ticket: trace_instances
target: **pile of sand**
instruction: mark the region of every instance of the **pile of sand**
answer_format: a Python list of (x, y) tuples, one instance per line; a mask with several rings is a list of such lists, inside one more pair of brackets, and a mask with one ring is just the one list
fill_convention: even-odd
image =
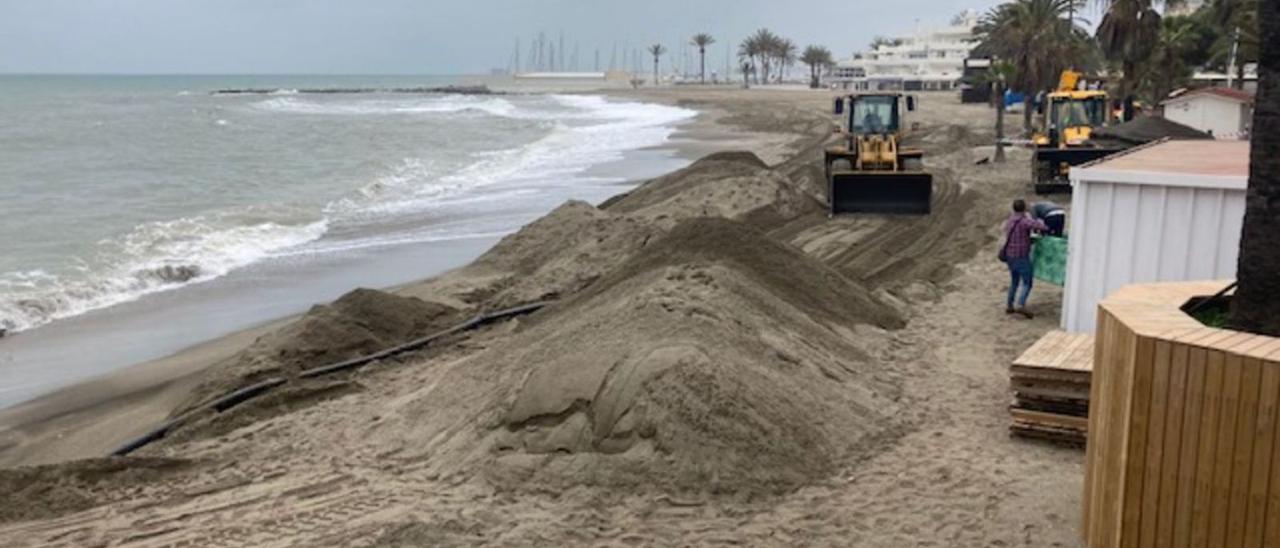
[(761, 226), (768, 226), (822, 208), (817, 201), (803, 194), (798, 187), (782, 174), (770, 169), (754, 154), (747, 152), (724, 152), (710, 155), (679, 171), (650, 181), (630, 192), (602, 204), (601, 208), (611, 212), (632, 214), (651, 219), (668, 228), (683, 220), (698, 217), (716, 217), (745, 221)]
[(874, 436), (893, 430), (897, 388), (892, 372), (880, 371), (859, 345), (852, 327), (861, 323), (895, 328), (903, 320), (864, 288), (821, 263), (743, 223), (717, 218), (687, 220), (577, 295), (537, 316), (526, 328), (492, 348), (455, 365), (446, 376), (385, 413), (378, 443), (427, 460), (442, 473), (469, 476), (479, 473), (500, 488), (539, 490), (584, 484), (649, 487), (672, 491), (780, 491), (829, 475), (844, 458), (863, 449)]
[(271, 377), (294, 378), (302, 370), (330, 364), (368, 354), (442, 330), (464, 319), (460, 311), (445, 305), (376, 290), (360, 288), (349, 292), (329, 305), (316, 305), (298, 319), (257, 339), (247, 348), (228, 360), (204, 371), (201, 380), (182, 406), (175, 410), (176, 414), (240, 388)]
[(747, 221), (758, 226), (767, 226), (808, 213), (821, 211), (821, 205), (753, 154), (745, 152), (729, 152), (710, 155), (674, 173), (652, 180), (628, 193), (610, 199), (597, 208), (583, 202), (571, 201), (505, 238), (469, 266), (445, 276), (414, 293), (453, 296), (467, 303), (498, 307), (563, 297), (583, 289), (683, 220), (701, 217), (716, 217)]
[(189, 463), (181, 460), (160, 458), (114, 458), (110, 459), (89, 459), (63, 464), (26, 467), (0, 470), (0, 492), (5, 494), (5, 503), (0, 505), (0, 523), (43, 519), (93, 507), (113, 499), (123, 498), (118, 485), (134, 485), (158, 480), (187, 468)]

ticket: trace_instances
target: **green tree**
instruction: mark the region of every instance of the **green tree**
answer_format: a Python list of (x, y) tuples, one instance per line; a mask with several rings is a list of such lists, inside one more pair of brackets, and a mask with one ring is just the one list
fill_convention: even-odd
[(764, 54), (764, 49), (758, 38), (753, 35), (743, 40), (738, 49), (738, 58), (744, 62), (744, 79), (754, 73), (756, 76), (756, 82), (759, 83), (759, 75), (757, 69), (757, 59)]
[(1096, 33), (1098, 41), (1107, 59), (1121, 66), (1121, 76), (1118, 95), (1125, 101), (1127, 115), (1141, 78), (1139, 68), (1149, 61), (1160, 37), (1161, 27), (1161, 16), (1157, 9), (1160, 5), (1177, 6), (1182, 4), (1182, 0), (1096, 0), (1105, 11)]
[(705, 62), (706, 48), (715, 43), (714, 37), (706, 33), (700, 33), (693, 36), (691, 43), (698, 48), (700, 57), (700, 79), (701, 83), (705, 84)]
[(659, 62), (660, 56), (667, 52), (666, 48), (661, 44), (653, 44), (646, 49), (653, 57), (653, 80), (656, 87), (659, 83)]
[(820, 87), (821, 83), (821, 75), (824, 70), (834, 64), (834, 60), (830, 51), (824, 47), (811, 45), (806, 47), (799, 59), (801, 63), (808, 65), (810, 73), (810, 87), (815, 89)]
[(974, 51), (975, 55), (1001, 59), (1011, 65), (1012, 73), (1006, 79), (1007, 86), (1028, 96), (1028, 108), (1024, 109), (1023, 130), (1031, 131), (1031, 116), (1030, 99), (1040, 92), (1054, 88), (1062, 71), (1071, 68), (1086, 69), (1094, 47), (1086, 32), (1069, 17), (1080, 5), (1079, 0), (1014, 0), (989, 10), (974, 30), (980, 41)]
[(758, 61), (755, 65), (757, 69), (757, 82), (768, 83), (771, 70), (776, 62), (782, 39), (766, 28), (760, 28), (748, 40), (754, 47), (755, 57)]
[(1237, 270), (1238, 287), (1232, 305), (1228, 323), (1233, 329), (1280, 337), (1280, 244), (1280, 170), (1280, 1), (1266, 0), (1258, 4), (1258, 83), (1251, 137), (1250, 172)]
[[(1247, 63), (1257, 63), (1259, 55), (1259, 27), (1258, 22), (1259, 4), (1258, 0), (1219, 0), (1201, 9), (1197, 14), (1216, 30), (1214, 40), (1208, 49), (1209, 53), (1208, 63), (1223, 70), (1235, 69), (1234, 88), (1243, 89), (1244, 68)], [(1236, 62), (1234, 67), (1229, 66), (1233, 47), (1235, 50)]]
[(1156, 104), (1163, 100), (1175, 89), (1188, 85), (1196, 67), (1208, 61), (1208, 49), (1215, 39), (1215, 32), (1197, 16), (1167, 16), (1162, 19), (1159, 37), (1152, 50), (1150, 59), (1145, 63), (1139, 87), (1139, 94), (1150, 104)]
[(788, 73), (789, 69), (797, 60), (797, 54), (798, 48), (794, 42), (789, 39), (780, 39), (775, 46), (775, 55), (779, 67), (778, 76), (780, 81)]

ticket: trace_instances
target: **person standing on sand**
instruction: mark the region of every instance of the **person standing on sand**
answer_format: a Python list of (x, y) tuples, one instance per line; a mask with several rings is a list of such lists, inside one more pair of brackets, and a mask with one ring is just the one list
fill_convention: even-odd
[(1044, 233), (1051, 236), (1063, 237), (1064, 233), (1066, 213), (1064, 209), (1060, 206), (1052, 202), (1044, 201), (1040, 201), (1032, 204), (1031, 209), (1032, 216), (1036, 219), (1041, 220), (1047, 228)]
[[(1012, 203), (1013, 214), (1005, 224), (1006, 240), (1000, 256), (1008, 266), (1011, 280), (1007, 295), (1006, 314), (1018, 313), (1029, 319), (1034, 315), (1026, 310), (1026, 302), (1032, 287), (1034, 270), (1031, 260), (1032, 232), (1037, 230), (1043, 232), (1049, 230), (1044, 222), (1028, 215), (1025, 201), (1018, 199)], [(1017, 295), (1019, 286), (1023, 287), (1021, 293)], [(1018, 298), (1015, 308), (1015, 294)]]

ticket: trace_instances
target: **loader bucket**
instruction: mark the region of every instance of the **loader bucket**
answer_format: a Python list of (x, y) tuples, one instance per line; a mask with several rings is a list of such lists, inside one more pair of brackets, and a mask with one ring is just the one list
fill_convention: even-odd
[(1034, 177), (1035, 193), (1040, 194), (1065, 193), (1071, 192), (1071, 186), (1067, 175), (1064, 171), (1063, 166), (1073, 167), (1099, 159), (1124, 150), (1116, 148), (1099, 148), (1079, 147), (1077, 148), (1039, 148), (1034, 153), (1033, 165), (1035, 166)]
[(929, 214), (932, 190), (932, 174), (923, 172), (879, 171), (834, 171), (829, 179), (829, 198), (832, 214), (851, 213)]

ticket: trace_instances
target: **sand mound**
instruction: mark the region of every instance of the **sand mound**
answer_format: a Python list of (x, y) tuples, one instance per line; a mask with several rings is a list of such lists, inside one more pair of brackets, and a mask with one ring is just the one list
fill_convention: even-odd
[(462, 273), (469, 277), (476, 269), (501, 272), (497, 282), (469, 297), (474, 300), (482, 300), (494, 307), (510, 306), (533, 301), (553, 299), (580, 290), (623, 261), (660, 234), (661, 230), (654, 224), (633, 216), (612, 215), (582, 201), (570, 201), (503, 239)]
[(232, 390), (271, 377), (292, 378), (305, 369), (329, 364), (367, 354), (441, 330), (463, 319), (463, 314), (448, 306), (370, 289), (361, 288), (351, 291), (329, 305), (316, 305), (300, 318), (260, 338), (232, 359), (206, 370), (200, 383), (178, 412), (222, 395)]
[(677, 172), (650, 181), (618, 199), (603, 204), (602, 208), (611, 212), (635, 214), (653, 220), (669, 228), (683, 220), (695, 217), (718, 217), (769, 224), (820, 209), (820, 204), (803, 194), (798, 187), (781, 174), (770, 169), (754, 154), (747, 152), (724, 152), (710, 155)]
[(901, 319), (856, 284), (827, 267), (741, 223), (709, 218), (686, 221), (586, 290), (534, 320), (527, 329), (462, 364), (434, 387), (421, 392), (398, 410), (400, 443), (450, 472), (472, 475), (478, 470), (499, 487), (518, 489), (540, 489), (575, 484), (650, 486), (666, 490), (777, 491), (832, 474), (840, 458), (863, 448), (871, 437), (891, 429), (896, 387), (889, 373), (879, 371), (854, 340), (854, 324), (896, 325)]
[(120, 496), (117, 485), (126, 484), (134, 485), (162, 478), (167, 474), (188, 468), (188, 461), (160, 458), (113, 458), (84, 460), (62, 464), (4, 469), (0, 469), (0, 492), (5, 494), (6, 502), (0, 505), (0, 523), (29, 520), (45, 519), (93, 507)]
[[(795, 185), (768, 167), (754, 154), (743, 152), (715, 153), (681, 170), (645, 183), (631, 192), (605, 202), (599, 209), (581, 201), (570, 201), (499, 242), (472, 265), (448, 278), (482, 279), (489, 282), (470, 289), (465, 297), (469, 302), (484, 302), (490, 306), (508, 306), (532, 301), (558, 298), (580, 291), (682, 221), (699, 217), (720, 217), (768, 225), (821, 209), (818, 203), (797, 190)], [(439, 286), (447, 289), (450, 280), (445, 278)]]

